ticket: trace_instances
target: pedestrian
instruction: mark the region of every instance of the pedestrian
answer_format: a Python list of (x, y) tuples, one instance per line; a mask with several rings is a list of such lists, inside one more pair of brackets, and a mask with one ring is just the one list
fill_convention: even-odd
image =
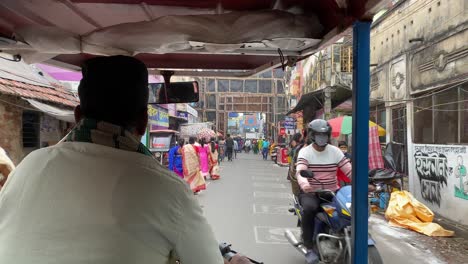
[[(338, 184), (341, 188), (341, 186), (349, 185), (351, 182), (351, 181), (341, 170), (337, 170), (337, 178)], [(351, 155), (352, 154), (348, 153), (348, 146), (346, 142), (344, 141), (340, 141), (338, 144), (339, 149), (342, 151), (346, 159), (347, 158), (350, 162), (351, 160)]]
[(176, 173), (179, 177), (183, 179), (184, 178), (183, 174), (182, 155), (182, 146), (183, 148), (185, 142), (184, 139), (179, 139), (177, 145), (170, 149), (170, 150), (168, 154), (168, 169)]
[(199, 157), (201, 173), (205, 180), (206, 180), (210, 170), (209, 159), (210, 148), (208, 144), (207, 143), (205, 138), (199, 138), (200, 146), (197, 148)]
[(263, 154), (263, 139), (260, 138), (258, 142), (258, 147), (260, 154), (264, 155)]
[(258, 154), (259, 150), (258, 143), (256, 139), (255, 138), (252, 142), (253, 153), (256, 154)]
[(182, 149), (183, 161), (183, 165), (184, 179), (189, 185), (193, 193), (196, 194), (202, 190), (206, 190), (206, 186), (204, 178), (201, 174), (200, 166), (200, 162), (198, 152), (198, 148), (199, 147), (195, 146), (196, 138), (191, 136), (189, 139), (189, 144), (185, 145)]
[(267, 160), (268, 156), (269, 146), (270, 148), (270, 142), (265, 138), (262, 143), (262, 151), (263, 159), (266, 160)]
[(226, 145), (226, 152), (228, 157), (228, 161), (230, 161), (232, 162), (234, 146), (234, 140), (231, 138), (230, 134), (227, 134)]
[(218, 145), (218, 149), (219, 153), (218, 158), (219, 163), (223, 162), (225, 157), (226, 151), (226, 142), (222, 136), (219, 137)]
[(248, 153), (250, 152), (251, 144), (251, 140), (249, 139), (247, 139), (245, 143), (245, 152)]
[(287, 179), (290, 181), (291, 185), (292, 193), (298, 198), (301, 191), (297, 180), (296, 173), (296, 164), (299, 151), (305, 146), (306, 146), (305, 141), (306, 135), (306, 131), (304, 136), (300, 133), (296, 133), (293, 137), (291, 144), (291, 149), (292, 149), (290, 153), (291, 157), (290, 167), (289, 168), (289, 173)]
[(237, 159), (237, 153), (239, 150), (239, 145), (238, 140), (234, 140), (234, 158)]
[(340, 141), (338, 144), (339, 149), (343, 152), (344, 156), (350, 160), (351, 160), (351, 155), (348, 151), (348, 145), (346, 141)]
[(210, 175), (212, 180), (218, 180), (220, 177), (220, 172), (218, 160), (219, 152), (218, 154), (219, 145), (216, 144), (214, 138), (212, 138), (210, 144), (209, 159), (210, 171)]

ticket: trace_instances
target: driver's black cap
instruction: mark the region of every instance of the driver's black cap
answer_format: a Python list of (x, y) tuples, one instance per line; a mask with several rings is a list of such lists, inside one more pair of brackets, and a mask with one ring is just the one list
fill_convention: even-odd
[(127, 127), (135, 124), (142, 114), (147, 109), (148, 99), (148, 72), (144, 63), (132, 57), (124, 56), (112, 56), (108, 57), (98, 57), (87, 60), (82, 66), (82, 73), (83, 77), (80, 83), (78, 90), (80, 101), (81, 112), (86, 117), (108, 122), (118, 125)]

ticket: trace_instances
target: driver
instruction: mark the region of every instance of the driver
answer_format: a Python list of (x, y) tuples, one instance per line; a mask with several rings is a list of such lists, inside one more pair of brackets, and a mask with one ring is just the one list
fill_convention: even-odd
[[(350, 177), (352, 168), (349, 161), (340, 149), (330, 144), (331, 127), (326, 120), (316, 119), (309, 123), (308, 128), (308, 135), (313, 143), (301, 149), (298, 155), (296, 168), (297, 172), (296, 176), (301, 190), (299, 196), (299, 200), (303, 208), (303, 214), (301, 226), (304, 244), (307, 248), (312, 249), (314, 244), (313, 239), (315, 217), (319, 209), (320, 201), (315, 192), (320, 189), (327, 189), (335, 192), (339, 188), (337, 180), (337, 170), (341, 170), (347, 177)], [(309, 170), (314, 172), (314, 179), (303, 178), (299, 173), (303, 170)]]
[[(84, 63), (82, 70), (83, 76), (78, 89), (80, 104), (75, 110), (76, 126), (63, 141), (54, 146), (37, 150), (28, 155), (11, 175), (0, 195), (0, 263), (34, 264), (57, 263), (167, 263), (172, 255), (177, 255), (182, 263), (220, 264), (224, 262), (211, 228), (204, 217), (200, 206), (185, 182), (153, 159), (150, 151), (139, 141), (147, 128), (148, 72), (143, 63), (131, 57), (116, 56), (93, 58)], [(244, 257), (236, 256), (232, 262), (239, 263), (248, 263)]]

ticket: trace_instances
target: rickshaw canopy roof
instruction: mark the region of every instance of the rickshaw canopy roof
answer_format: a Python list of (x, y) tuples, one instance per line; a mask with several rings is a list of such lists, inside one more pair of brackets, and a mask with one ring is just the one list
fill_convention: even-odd
[(19, 0), (5, 0), (0, 3), (0, 50), (12, 54), (18, 54), (29, 63), (44, 62), (77, 70), (84, 60), (96, 56), (104, 56), (120, 54), (134, 56), (140, 59), (153, 71), (172, 69), (181, 75), (203, 75), (248, 76), (281, 65), (281, 61), (291, 64), (313, 53), (338, 39), (355, 20), (362, 19), (371, 19), (374, 14), (388, 4), (389, 0), (323, 0), (317, 1), (295, 0), (179, 0), (47, 0), (41, 1)]

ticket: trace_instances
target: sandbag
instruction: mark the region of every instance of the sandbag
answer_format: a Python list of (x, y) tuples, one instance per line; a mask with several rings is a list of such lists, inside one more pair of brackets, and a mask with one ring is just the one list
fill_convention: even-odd
[(446, 230), (438, 224), (432, 222), (435, 214), (425, 205), (417, 200), (407, 191), (396, 191), (391, 193), (390, 201), (387, 209), (385, 213), (385, 216), (391, 225), (406, 228), (430, 236), (436, 236), (449, 237), (454, 235), (454, 231)]

